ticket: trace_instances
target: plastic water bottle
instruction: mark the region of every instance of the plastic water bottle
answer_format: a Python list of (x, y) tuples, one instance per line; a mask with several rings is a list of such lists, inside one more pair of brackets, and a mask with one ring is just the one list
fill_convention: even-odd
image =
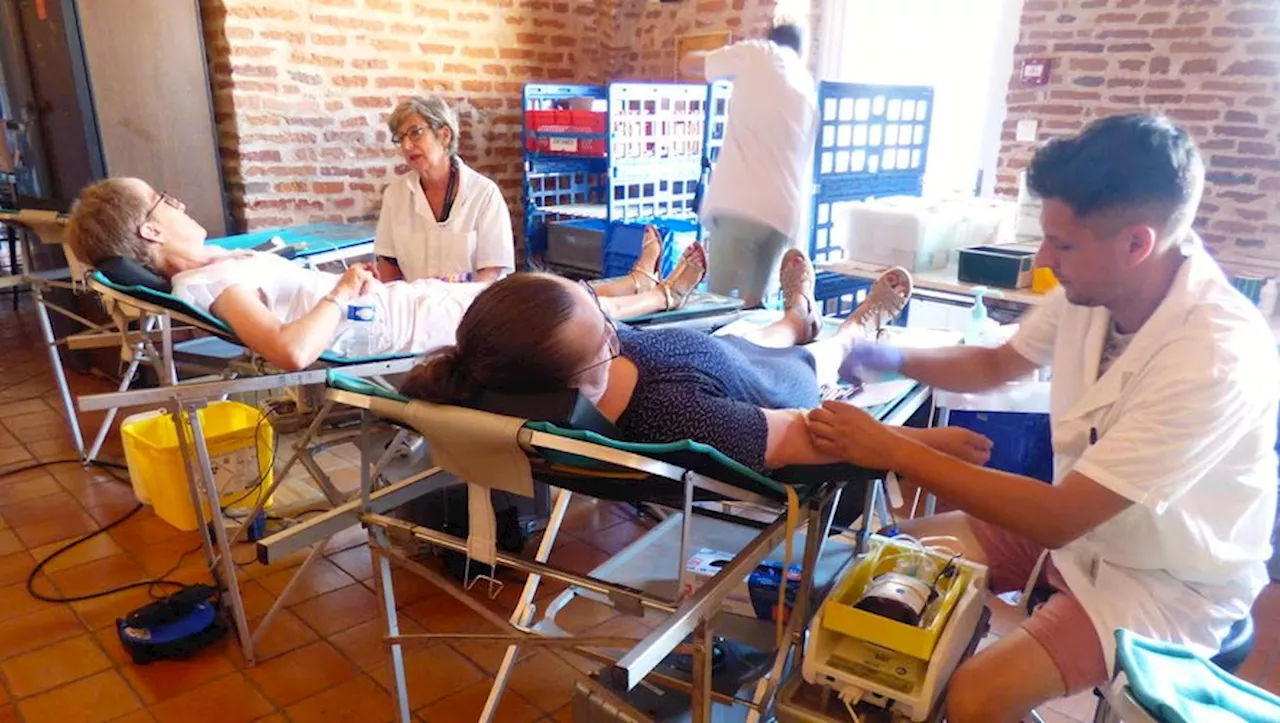
[(367, 296), (351, 301), (346, 308), (345, 328), (339, 348), (341, 355), (350, 358), (362, 358), (376, 356), (383, 352), (384, 345), (381, 337), (379, 319), (380, 306), (376, 298)]

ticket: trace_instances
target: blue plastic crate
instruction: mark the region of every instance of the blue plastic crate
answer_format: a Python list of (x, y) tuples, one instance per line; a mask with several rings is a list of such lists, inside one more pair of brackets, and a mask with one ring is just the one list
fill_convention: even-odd
[(1007, 412), (950, 411), (948, 425), (964, 427), (987, 437), (993, 441), (992, 454), (987, 467), (1040, 480), (1051, 484), (1053, 480), (1053, 455), (1049, 415)]
[(695, 161), (655, 162), (633, 165), (624, 169), (615, 166), (611, 171), (608, 210), (610, 221), (633, 222), (649, 219), (691, 219), (695, 217), (693, 204), (701, 174), (701, 162)]
[[(848, 317), (865, 297), (873, 282), (869, 280), (848, 276), (829, 271), (818, 271), (815, 278), (815, 298), (819, 303), (823, 315), (840, 318)], [(909, 306), (890, 324), (898, 326), (906, 326), (909, 321)]]
[(543, 208), (549, 206), (572, 204), (602, 204), (606, 203), (607, 177), (602, 163), (583, 160), (556, 162), (531, 162), (526, 165), (525, 188), (525, 202), (535, 207)]
[(828, 200), (860, 200), (868, 198), (900, 195), (921, 196), (923, 189), (923, 173), (907, 171), (875, 174), (848, 174), (836, 176), (826, 176), (821, 179), (819, 187), (815, 189), (815, 195)]
[(921, 195), (932, 119), (933, 91), (926, 87), (865, 85), (824, 81), (819, 84), (819, 129), (813, 169), (814, 190), (810, 231), (810, 256), (817, 263), (840, 260), (844, 250), (831, 240), (831, 204), (894, 195)]
[(814, 162), (814, 179), (851, 174), (873, 175), (894, 172), (912, 172), (922, 175), (926, 165), (933, 108), (933, 92), (931, 88), (915, 86), (881, 86), (824, 81), (819, 84), (819, 130)]
[(696, 223), (669, 219), (655, 219), (648, 222), (615, 223), (611, 225), (605, 248), (604, 264), (602, 276), (606, 278), (624, 275), (631, 271), (642, 249), (644, 230), (650, 222), (655, 226), (662, 238), (663, 248), (659, 264), (659, 276), (664, 277), (672, 272), (685, 249), (697, 239), (698, 227)]

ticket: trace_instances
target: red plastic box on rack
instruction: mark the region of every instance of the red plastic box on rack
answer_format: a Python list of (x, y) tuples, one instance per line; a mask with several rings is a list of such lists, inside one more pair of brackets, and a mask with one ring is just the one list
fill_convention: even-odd
[[(608, 144), (605, 136), (607, 129), (607, 112), (572, 109), (526, 110), (526, 126), (529, 132), (526, 138), (526, 148), (530, 151), (568, 154), (581, 156), (602, 157), (607, 156)], [(600, 137), (594, 138), (575, 137), (584, 135), (595, 135)]]

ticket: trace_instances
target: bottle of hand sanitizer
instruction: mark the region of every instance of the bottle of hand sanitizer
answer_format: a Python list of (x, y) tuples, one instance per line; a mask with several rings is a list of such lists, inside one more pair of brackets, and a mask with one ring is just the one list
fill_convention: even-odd
[(998, 322), (990, 318), (984, 300), (985, 296), (1003, 296), (999, 291), (979, 286), (972, 289), (975, 301), (972, 310), (971, 321), (964, 335), (963, 341), (964, 345), (985, 346), (998, 346), (1003, 342), (1001, 326)]

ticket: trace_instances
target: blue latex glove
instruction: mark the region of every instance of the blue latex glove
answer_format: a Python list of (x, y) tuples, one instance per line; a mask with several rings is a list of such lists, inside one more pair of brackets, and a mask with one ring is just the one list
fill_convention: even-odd
[(902, 350), (895, 346), (871, 342), (860, 341), (855, 343), (852, 349), (840, 365), (839, 372), (840, 378), (845, 381), (853, 381), (866, 378), (866, 372), (899, 373), (903, 362)]

